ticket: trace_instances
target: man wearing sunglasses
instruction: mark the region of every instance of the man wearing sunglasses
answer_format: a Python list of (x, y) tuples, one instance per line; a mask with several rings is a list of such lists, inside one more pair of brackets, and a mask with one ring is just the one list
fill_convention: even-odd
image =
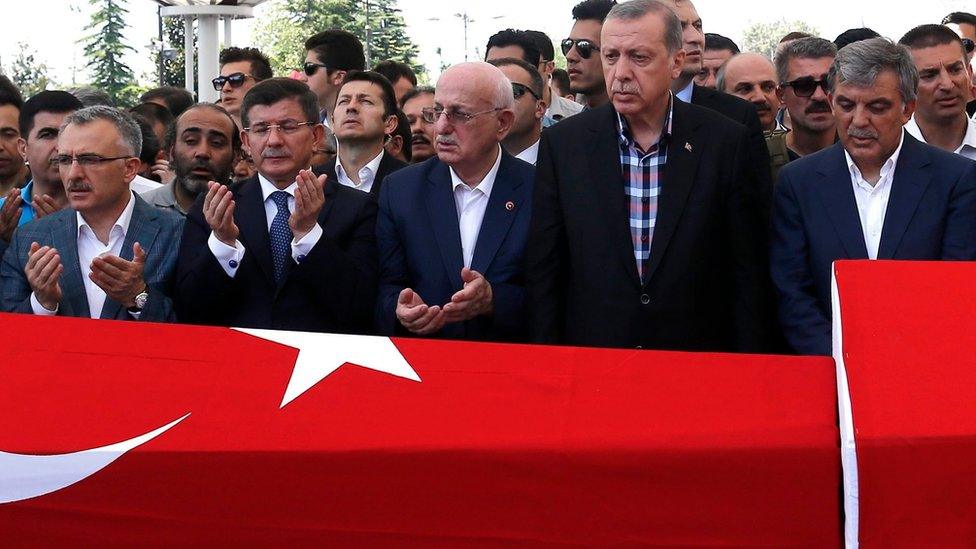
[(519, 159), (534, 165), (537, 159), (538, 149), (542, 128), (542, 120), (546, 111), (546, 105), (542, 97), (542, 91), (545, 86), (541, 75), (535, 67), (520, 59), (512, 58), (503, 58), (488, 61), (493, 65), (499, 68), (512, 83), (513, 93), (515, 100), (515, 120), (511, 130), (502, 143), (505, 150)]
[(574, 93), (582, 95), (585, 106), (593, 108), (606, 104), (609, 100), (604, 80), (600, 54), (600, 35), (603, 22), (612, 7), (616, 4), (616, 0), (583, 0), (572, 9), (572, 16), (575, 21), (570, 33), (570, 37), (563, 40), (560, 45), (567, 62), (567, 70), (570, 80), (570, 90)]
[(786, 143), (791, 160), (806, 156), (831, 146), (836, 140), (836, 124), (827, 93), (827, 73), (836, 55), (836, 46), (828, 40), (816, 36), (794, 40), (783, 44), (775, 59), (776, 72), (780, 82), (776, 93), (788, 111), (792, 126), (791, 131), (786, 134)]
[(219, 57), (220, 75), (212, 81), (214, 88), (220, 92), (220, 105), (229, 113), (239, 129), (241, 128), (241, 105), (244, 97), (251, 88), (259, 82), (272, 77), (273, 75), (269, 59), (256, 48), (245, 48), (231, 47), (222, 50)]
[(316, 95), (320, 112), (320, 122), (331, 128), (331, 114), (336, 102), (338, 91), (348, 72), (353, 70), (366, 71), (365, 55), (362, 43), (352, 34), (346, 31), (335, 29), (330, 29), (316, 34), (304, 41), (305, 59), (301, 75), (302, 79)]

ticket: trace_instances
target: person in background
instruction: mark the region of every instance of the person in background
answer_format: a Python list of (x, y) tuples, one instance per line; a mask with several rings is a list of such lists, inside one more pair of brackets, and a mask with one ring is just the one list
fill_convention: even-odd
[(777, 94), (789, 115), (792, 128), (786, 136), (786, 143), (791, 160), (806, 156), (831, 146), (836, 141), (836, 121), (829, 102), (827, 76), (836, 54), (837, 48), (832, 42), (818, 37), (809, 37), (786, 42), (775, 58), (776, 73), (780, 83), (777, 89)]
[(426, 122), (423, 117), (422, 112), (424, 108), (433, 107), (434, 103), (434, 88), (428, 87), (418, 87), (405, 94), (400, 103), (400, 107), (406, 116), (409, 123), (411, 133), (412, 163), (420, 163), (435, 155), (434, 146), (435, 132), (434, 125)]
[(13, 189), (21, 189), (29, 179), (30, 171), (19, 151), (18, 143), (21, 138), (18, 121), (23, 102), (19, 89), (5, 76), (0, 73), (0, 197), (4, 196)]
[(300, 78), (316, 95), (320, 112), (320, 121), (327, 127), (331, 127), (331, 111), (335, 105), (339, 87), (350, 70), (367, 70), (363, 45), (355, 35), (346, 31), (337, 29), (330, 29), (317, 33), (304, 42), (305, 60)]
[(616, 0), (584, 0), (572, 8), (572, 15), (574, 22), (569, 37), (561, 41), (560, 48), (566, 59), (568, 73), (570, 81), (570, 91), (582, 97), (581, 101), (587, 108), (594, 108), (609, 103), (609, 96), (603, 78), (600, 50), (601, 46), (600, 37), (604, 19), (615, 4)]
[(387, 60), (379, 63), (375, 66), (373, 70), (387, 78), (391, 83), (396, 94), (396, 101), (399, 102), (405, 93), (417, 86), (417, 78), (412, 68), (405, 63), (391, 60)]
[[(542, 100), (546, 103), (547, 107), (543, 120), (551, 119), (554, 123), (573, 115), (581, 112), (583, 107), (575, 101), (575, 95), (571, 98), (563, 97), (559, 94), (552, 94), (553, 75), (555, 69), (555, 52), (552, 40), (544, 32), (533, 30), (525, 30), (525, 35), (535, 43), (539, 49), (541, 56), (536, 68), (542, 77), (544, 83)], [(568, 74), (565, 75), (568, 81)], [(569, 86), (567, 81), (567, 91)]]
[(396, 112), (397, 120), (397, 126), (394, 134), (389, 138), (385, 147), (386, 153), (405, 164), (411, 163), (412, 155), (412, 147), (411, 145), (412, 135), (409, 123), (406, 116), (399, 108)]
[(704, 87), (716, 89), (717, 73), (720, 67), (733, 56), (740, 53), (739, 47), (730, 39), (719, 34), (711, 33), (705, 33), (705, 48), (702, 60), (702, 68), (694, 78), (695, 84)]
[(243, 98), (249, 90), (259, 82), (271, 78), (273, 74), (268, 57), (255, 48), (228, 47), (221, 51), (219, 57), (219, 76), (212, 80), (213, 88), (220, 92), (220, 105), (230, 113), (238, 127), (242, 129), (240, 111)]
[(177, 117), (181, 114), (195, 102), (192, 93), (185, 89), (180, 87), (170, 86), (164, 86), (151, 89), (143, 94), (139, 99), (140, 103), (154, 103), (167, 108), (173, 117)]
[(542, 128), (542, 120), (547, 107), (542, 97), (542, 91), (545, 86), (541, 75), (534, 66), (515, 58), (502, 58), (490, 61), (491, 65), (497, 66), (511, 82), (515, 101), (514, 105), (515, 119), (511, 129), (502, 142), (504, 149), (519, 159), (535, 165)]

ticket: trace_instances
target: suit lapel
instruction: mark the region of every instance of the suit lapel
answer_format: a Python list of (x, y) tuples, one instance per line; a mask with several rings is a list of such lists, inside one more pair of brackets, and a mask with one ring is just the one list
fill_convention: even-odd
[(878, 254), (878, 259), (892, 259), (913, 216), (930, 181), (930, 170), (922, 169), (930, 163), (929, 157), (914, 138), (905, 133), (903, 144), (896, 167), (884, 220)]
[[(149, 256), (160, 228), (156, 221), (158, 214), (147, 204), (134, 194), (132, 199), (136, 201), (125, 238), (120, 251), (119, 257), (127, 261), (133, 261), (133, 246), (137, 241), (143, 249), (147, 256)], [(112, 319), (120, 317), (122, 305), (117, 301), (107, 296), (100, 315), (101, 319)], [(144, 279), (149, 280), (149, 273), (144, 273)], [(150, 266), (147, 261), (146, 267)]]
[(235, 198), (236, 204), (234, 215), (235, 221), (240, 231), (240, 239), (246, 250), (258, 264), (271, 285), (275, 285), (267, 222), (263, 196), (258, 178), (255, 176), (242, 184), (239, 193)]
[(454, 199), (452, 182), (447, 165), (438, 161), (433, 166), (428, 177), (428, 187), (426, 195), (426, 206), (430, 224), (439, 248), (441, 257), (448, 275), (449, 279), (454, 287), (459, 288), (463, 286), (460, 276), (460, 272), (463, 266), (462, 251), (456, 205)]
[(78, 254), (78, 239), (77, 214), (72, 210), (70, 215), (66, 214), (52, 236), (52, 244), (59, 251), (64, 269), (61, 279), (63, 294), (66, 298), (67, 307), (60, 313), (66, 316), (90, 317), (90, 310), (88, 305), (83, 276), (87, 278), (89, 270), (87, 265), (82, 269)]
[(821, 180), (816, 187), (820, 195), (824, 208), (846, 252), (849, 259), (864, 259), (868, 257), (850, 174), (843, 148), (839, 143), (833, 146), (818, 170)]
[[(491, 193), (480, 230), (473, 256), (471, 268), (484, 275), (505, 238), (517, 213), (517, 208), (522, 205), (518, 199), (518, 190), (522, 183), (516, 176), (512, 169), (514, 160), (508, 153), (503, 151), (501, 162)], [(514, 206), (510, 210), (506, 205), (510, 203)]]

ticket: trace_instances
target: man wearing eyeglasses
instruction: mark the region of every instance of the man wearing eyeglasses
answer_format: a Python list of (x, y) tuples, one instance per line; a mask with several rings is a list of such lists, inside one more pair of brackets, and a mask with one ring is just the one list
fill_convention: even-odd
[(221, 51), (219, 57), (220, 75), (212, 81), (214, 88), (220, 92), (220, 105), (230, 113), (238, 128), (241, 129), (241, 105), (243, 98), (250, 89), (259, 82), (272, 77), (273, 75), (269, 59), (256, 48), (246, 48), (230, 47)]
[(229, 326), (308, 331), (363, 333), (370, 330), (376, 288), (375, 201), (367, 194), (312, 174), (310, 164), (314, 149), (321, 147), (325, 128), (320, 124), (317, 97), (304, 83), (288, 78), (271, 78), (253, 87), (244, 98), (242, 112), (244, 145), (249, 149), (258, 174), (247, 181), (227, 187), (212, 181), (202, 200), (198, 200), (189, 211), (178, 262), (174, 303), (181, 322)]
[(320, 112), (320, 122), (332, 128), (331, 120), (332, 110), (335, 106), (339, 88), (348, 72), (353, 70), (366, 71), (365, 55), (362, 43), (352, 34), (346, 31), (335, 29), (331, 29), (316, 34), (305, 41), (305, 58), (302, 74), (302, 79), (316, 95)]
[(809, 37), (795, 40), (783, 44), (775, 59), (776, 72), (780, 83), (776, 93), (789, 113), (792, 128), (785, 138), (791, 160), (812, 154), (831, 146), (836, 140), (836, 123), (827, 94), (827, 74), (838, 50), (832, 42), (818, 37)]
[(566, 58), (571, 92), (582, 95), (584, 105), (590, 109), (606, 104), (609, 100), (603, 76), (600, 54), (600, 35), (603, 22), (612, 7), (616, 4), (616, 0), (585, 0), (573, 7), (572, 15), (575, 22), (570, 32), (570, 36), (560, 42), (561, 50)]
[(511, 129), (502, 143), (505, 150), (519, 159), (534, 165), (537, 159), (538, 149), (542, 128), (542, 121), (546, 111), (546, 104), (542, 98), (542, 91), (545, 86), (541, 75), (535, 67), (520, 59), (512, 58), (500, 58), (488, 62), (500, 69), (511, 82), (515, 101), (515, 120)]
[(377, 239), (380, 251), (380, 287), (376, 321), (380, 334), (412, 334), (428, 337), (498, 341), (516, 341), (525, 339), (523, 303), (523, 256), (530, 217), (533, 169), (530, 165), (509, 155), (500, 145), (510, 130), (515, 119), (512, 84), (498, 68), (483, 62), (457, 64), (445, 71), (437, 82), (434, 106), (423, 109), (423, 117), (436, 128), (436, 157), (401, 170), (389, 176), (380, 193), (380, 211), (377, 221)]
[(129, 115), (112, 107), (96, 106), (76, 111), (65, 118), (58, 141), (55, 163), (59, 169), (70, 207), (37, 220), (17, 230), (0, 267), (1, 309), (8, 312), (124, 320), (165, 321), (175, 320), (169, 295), (176, 261), (176, 250), (183, 224), (182, 218), (174, 213), (153, 208), (130, 190), (130, 183), (138, 171), (141, 134), (139, 127)]

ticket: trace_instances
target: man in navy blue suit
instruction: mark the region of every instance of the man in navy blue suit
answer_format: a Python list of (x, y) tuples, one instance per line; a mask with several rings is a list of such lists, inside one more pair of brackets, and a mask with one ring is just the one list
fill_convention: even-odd
[(533, 184), (533, 167), (503, 151), (500, 145), (514, 122), (514, 101), (512, 84), (497, 67), (480, 62), (459, 64), (445, 71), (437, 83), (433, 107), (424, 108), (423, 117), (436, 128), (435, 148), (437, 156), (389, 175), (380, 192), (376, 239), (380, 253), (380, 286), (376, 318), (377, 328), (382, 334), (410, 333), (422, 336), (488, 340), (523, 340), (523, 259), (528, 230)]
[(840, 143), (787, 165), (780, 173), (774, 197), (771, 272), (777, 290), (780, 321), (789, 344), (800, 354), (831, 354), (831, 263), (839, 259), (972, 260), (976, 255), (976, 162), (921, 143), (903, 131), (915, 108), (918, 74), (908, 50), (881, 37), (851, 44), (840, 50), (829, 72), (830, 99), (838, 124)]

